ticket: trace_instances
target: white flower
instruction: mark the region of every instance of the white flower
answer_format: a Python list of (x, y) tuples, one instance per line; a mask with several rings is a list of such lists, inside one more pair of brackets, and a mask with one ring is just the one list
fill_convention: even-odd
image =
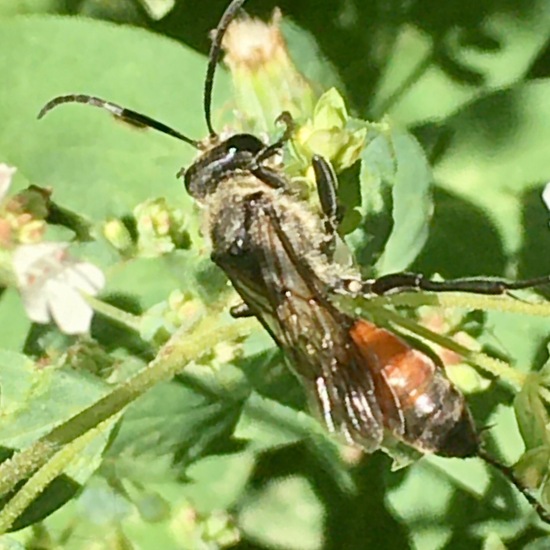
[(4, 199), (8, 191), (11, 184), (11, 180), (14, 173), (16, 172), (16, 168), (15, 168), (3, 163), (0, 163), (0, 203)]
[(26, 312), (31, 320), (38, 323), (47, 323), (53, 319), (63, 333), (70, 334), (86, 333), (90, 327), (93, 311), (82, 294), (96, 295), (104, 286), (105, 278), (100, 269), (90, 263), (78, 261), (70, 256), (67, 251), (68, 244), (57, 242), (41, 242), (43, 243), (19, 245), (13, 253), (13, 265)]

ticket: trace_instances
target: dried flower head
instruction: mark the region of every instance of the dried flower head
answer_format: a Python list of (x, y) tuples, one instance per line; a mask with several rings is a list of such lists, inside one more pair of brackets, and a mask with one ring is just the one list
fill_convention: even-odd
[(224, 49), (227, 53), (225, 60), (231, 71), (239, 67), (244, 67), (252, 70), (256, 70), (266, 63), (278, 60), (286, 60), (288, 54), (285, 42), (279, 27), (282, 13), (276, 9), (269, 24), (254, 18), (245, 18), (234, 20), (227, 30), (222, 43)]
[(287, 111), (297, 120), (310, 115), (315, 101), (315, 94), (310, 85), (296, 68), (291, 59), (283, 36), (280, 29), (281, 13), (276, 9), (270, 22), (266, 23), (258, 19), (247, 17), (234, 20), (228, 28), (222, 42), (222, 46), (226, 54), (224, 60), (230, 70), (234, 87), (237, 110), (243, 118), (243, 130), (261, 133), (277, 131), (275, 121), (282, 112)]

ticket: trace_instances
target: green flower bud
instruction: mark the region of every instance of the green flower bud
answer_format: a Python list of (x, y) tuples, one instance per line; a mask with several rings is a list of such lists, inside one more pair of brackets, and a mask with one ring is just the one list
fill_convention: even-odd
[(181, 210), (170, 207), (164, 198), (159, 198), (146, 201), (135, 208), (134, 213), (138, 237), (138, 254), (143, 257), (155, 257), (170, 252), (176, 248), (182, 248), (189, 245), (189, 236), (185, 228), (184, 217)]
[(361, 151), (364, 145), (367, 131), (365, 127), (355, 127), (347, 112), (344, 101), (338, 92), (333, 88), (324, 93), (319, 99), (314, 109), (312, 118), (298, 129), (293, 143), (296, 154), (306, 169), (310, 166), (312, 155), (320, 155), (331, 162), (337, 172), (349, 167), (359, 159)]
[(110, 219), (103, 226), (103, 235), (111, 245), (124, 255), (128, 255), (133, 247), (132, 237), (125, 225), (119, 219)]

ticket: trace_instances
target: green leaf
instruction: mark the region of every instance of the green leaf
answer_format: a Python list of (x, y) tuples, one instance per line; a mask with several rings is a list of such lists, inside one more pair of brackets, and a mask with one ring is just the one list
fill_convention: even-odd
[[(159, 472), (163, 475), (162, 470), (171, 459), (186, 463), (196, 459), (205, 454), (213, 443), (219, 443), (230, 436), (240, 414), (241, 400), (237, 397), (241, 392), (237, 385), (233, 387), (236, 398), (230, 398), (219, 379), (212, 373), (208, 374), (208, 367), (202, 367), (202, 374), (185, 378), (186, 384), (173, 382), (158, 385), (129, 407), (123, 419), (116, 439), (109, 449), (108, 455), (118, 462), (117, 475), (138, 479), (144, 474), (150, 461), (159, 458)], [(231, 366), (223, 366), (227, 371)]]
[(540, 448), (547, 448), (550, 454), (550, 442), (548, 434), (548, 428), (550, 421), (545, 407), (540, 396), (540, 377), (536, 374), (532, 374), (527, 377), (520, 392), (516, 396), (514, 402), (514, 408), (520, 431), (527, 451)]
[[(33, 184), (53, 186), (55, 201), (95, 220), (128, 215), (136, 204), (154, 196), (164, 196), (189, 208), (191, 202), (174, 176), (182, 165), (188, 164), (194, 154), (192, 148), (171, 138), (118, 123), (96, 109), (79, 105), (61, 107), (41, 121), (35, 120), (39, 109), (54, 96), (74, 92), (95, 94), (148, 114), (197, 138), (204, 136), (205, 128), (202, 112), (202, 88), (205, 71), (204, 59), (180, 44), (136, 28), (112, 26), (104, 23), (72, 18), (27, 17), (0, 21), (0, 47), (4, 53), (0, 61), (0, 70), (4, 81), (11, 84), (0, 89), (0, 158), (16, 166)], [(218, 74), (215, 98), (223, 100), (227, 80)], [(40, 56), (36, 55), (36, 43), (41, 43)]]
[(360, 175), (362, 224), (349, 236), (359, 262), (362, 266), (370, 266), (376, 262), (377, 273), (382, 274), (397, 271), (401, 271), (411, 264), (424, 245), (428, 234), (428, 228), (433, 207), (430, 194), (431, 174), (425, 155), (415, 138), (403, 130), (387, 126), (379, 129), (373, 126), (368, 129), (367, 139), (370, 138), (361, 155), (361, 171)]
[(286, 406), (276, 401), (265, 398), (253, 392), (247, 400), (234, 433), (235, 438), (249, 440), (252, 448), (256, 450), (262, 450), (287, 445), (307, 437), (312, 427), (317, 423), (305, 413)]
[[(524, 515), (528, 514), (528, 506), (518, 492), (497, 473), (489, 469), (478, 459), (466, 460), (449, 459), (433, 456), (427, 456), (403, 472), (400, 484), (393, 482), (387, 497), (396, 517), (406, 524), (418, 526), (411, 531), (411, 539), (415, 548), (436, 548), (453, 547), (456, 540), (463, 541), (473, 544), (493, 532), (497, 532), (504, 541), (513, 536), (529, 521)], [(423, 495), (420, 504), (418, 495)]]
[(305, 550), (314, 550), (322, 548), (323, 538), (322, 518), (324, 514), (323, 509), (307, 479), (298, 476), (272, 480), (246, 500), (239, 514), (239, 522), (243, 531), (247, 536), (263, 545), (288, 549)]
[[(491, 214), (503, 239), (507, 251), (514, 250), (521, 246), (525, 233), (525, 226), (531, 221), (525, 218), (525, 204), (517, 198), (519, 194), (526, 193), (550, 180), (550, 168), (548, 162), (548, 144), (550, 140), (550, 107), (547, 100), (550, 89), (550, 79), (539, 79), (505, 90), (496, 92), (470, 104), (450, 118), (446, 127), (452, 139), (434, 170), (435, 179), (444, 187), (451, 190), (468, 199)], [(540, 219), (537, 231), (542, 239), (548, 228)], [(539, 263), (543, 265), (544, 260), (539, 253)]]
[(6, 351), (0, 351), (0, 385), (2, 389), (2, 399), (3, 421), (0, 425), (0, 445), (17, 449), (25, 447), (65, 420), (73, 416), (97, 400), (107, 392), (108, 385), (100, 380), (86, 374), (71, 370), (59, 370), (52, 366), (41, 368), (23, 355)]
[(0, 348), (13, 351), (22, 351), (27, 334), (31, 326), (31, 322), (28, 318), (23, 308), (22, 302), (18, 292), (14, 289), (6, 289), (0, 297), (0, 326), (4, 327), (4, 330), (0, 331)]
[[(479, 96), (512, 86), (526, 79), (537, 57), (544, 56), (549, 35), (550, 11), (546, 0), (533, 0), (522, 4), (521, 17), (515, 9), (497, 2), (486, 9), (478, 5), (464, 10), (459, 1), (448, 4), (437, 14), (430, 10), (430, 5), (419, 6), (420, 11), (415, 13), (415, 25), (406, 24), (401, 27), (392, 45), (391, 53), (385, 60), (383, 75), (377, 82), (373, 110), (380, 114), (386, 113), (401, 124), (418, 124), (427, 120), (442, 120)], [(464, 73), (471, 72), (480, 76), (475, 83), (453, 77), (441, 61), (444, 54), (465, 69)], [(485, 44), (492, 42), (493, 47), (473, 42), (471, 37), (485, 38)]]
[(255, 454), (247, 451), (239, 453), (206, 457), (190, 466), (186, 471), (188, 481), (183, 488), (183, 493), (200, 513), (209, 513), (215, 510), (231, 508), (238, 501), (249, 479), (252, 469), (255, 464)]
[[(108, 386), (99, 380), (78, 371), (57, 369), (52, 366), (40, 368), (23, 355), (0, 350), (0, 386), (2, 390), (2, 400), (3, 420), (0, 426), (0, 446), (3, 450), (2, 454), (5, 458), (14, 451), (24, 448), (55, 427), (82, 410), (105, 394)], [(79, 487), (87, 481), (100, 464), (103, 453), (109, 440), (109, 434), (114, 425), (114, 421), (108, 429), (100, 432), (73, 460), (63, 475), (55, 478), (46, 489), (25, 511), (16, 522), (13, 528), (18, 529), (28, 524), (33, 523), (51, 513), (73, 496)], [(1, 504), (5, 504), (11, 495), (8, 495)]]

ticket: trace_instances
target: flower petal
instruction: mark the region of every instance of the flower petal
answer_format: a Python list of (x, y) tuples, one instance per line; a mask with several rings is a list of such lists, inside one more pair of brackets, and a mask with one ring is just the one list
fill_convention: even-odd
[(21, 245), (13, 252), (13, 265), (25, 308), (30, 319), (40, 323), (47, 323), (53, 318), (60, 330), (68, 334), (76, 334), (88, 332), (94, 311), (80, 292), (95, 295), (104, 287), (105, 279), (100, 269), (90, 263), (78, 261), (70, 256), (67, 251), (68, 243), (44, 242), (35, 244)]
[(78, 290), (75, 289), (63, 282), (56, 279), (52, 279), (47, 282), (46, 291), (49, 310), (53, 319), (61, 331), (67, 334), (79, 334), (88, 332), (90, 327), (93, 314), (93, 310)]
[(24, 244), (17, 247), (13, 254), (13, 267), (20, 287), (43, 284), (45, 280), (63, 269), (62, 262), (66, 254), (68, 243), (50, 242), (42, 242), (33, 244)]
[(24, 308), (30, 320), (34, 322), (44, 324), (50, 322), (50, 316), (48, 308), (48, 301), (46, 296), (43, 292), (42, 286), (29, 285), (31, 286), (20, 288)]
[(98, 294), (105, 284), (105, 278), (103, 273), (99, 268), (92, 264), (85, 262), (77, 262), (72, 265), (66, 267), (62, 274), (64, 282), (73, 288), (94, 296)]

